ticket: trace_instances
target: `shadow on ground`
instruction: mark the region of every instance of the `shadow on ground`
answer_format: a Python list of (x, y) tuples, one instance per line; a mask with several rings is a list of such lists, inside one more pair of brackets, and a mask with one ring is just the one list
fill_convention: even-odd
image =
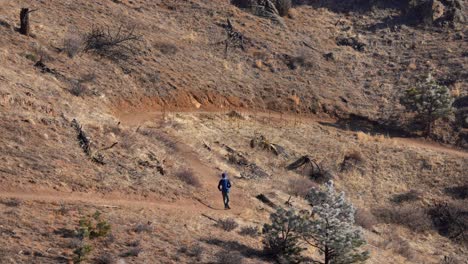
[(215, 238), (206, 238), (201, 240), (201, 241), (210, 245), (214, 245), (228, 251), (235, 251), (239, 252), (242, 256), (249, 258), (255, 258), (265, 260), (269, 259), (265, 256), (265, 255), (262, 250), (259, 250), (245, 245), (240, 243), (237, 241), (223, 240)]

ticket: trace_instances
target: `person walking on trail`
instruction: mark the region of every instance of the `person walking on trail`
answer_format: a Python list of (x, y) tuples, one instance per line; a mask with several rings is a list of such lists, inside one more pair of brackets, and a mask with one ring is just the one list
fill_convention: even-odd
[(221, 180), (219, 181), (218, 188), (222, 193), (223, 201), (225, 209), (230, 209), (229, 202), (229, 191), (231, 187), (231, 184), (228, 178), (227, 177), (227, 173), (223, 171)]

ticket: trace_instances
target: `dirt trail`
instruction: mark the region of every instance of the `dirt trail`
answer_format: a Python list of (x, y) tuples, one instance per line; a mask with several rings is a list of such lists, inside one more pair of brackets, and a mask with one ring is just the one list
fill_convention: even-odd
[[(119, 112), (113, 113), (125, 124), (131, 126), (136, 126), (148, 121), (155, 121), (162, 120), (168, 114), (185, 114), (189, 113), (202, 114), (226, 114), (232, 110), (238, 110), (234, 109), (225, 109), (227, 110), (209, 111), (196, 110), (176, 111), (167, 112), (151, 111)], [(392, 137), (398, 145), (410, 146), (457, 156), (464, 158), (468, 158), (468, 152), (440, 144), (439, 143), (426, 141), (422, 139), (414, 138)], [(336, 119), (326, 118), (321, 118), (316, 116), (310, 115), (284, 114), (273, 112), (256, 112), (245, 110), (240, 110), (240, 114), (247, 114), (255, 117), (272, 118), (294, 122), (299, 121), (303, 122), (330, 123), (336, 122)]]
[(215, 214), (221, 217), (225, 215), (240, 215), (247, 204), (248, 197), (240, 193), (236, 192), (235, 197), (232, 197), (231, 206), (234, 209), (225, 211), (222, 204), (221, 193), (216, 189), (220, 173), (204, 163), (197, 157), (189, 146), (179, 142), (176, 148), (180, 150), (176, 155), (185, 162), (186, 167), (192, 169), (200, 181), (201, 185), (194, 194), (195, 199), (182, 198), (173, 202), (164, 201), (160, 199), (147, 197), (136, 195), (130, 195), (118, 193), (102, 194), (91, 192), (63, 192), (46, 188), (12, 188), (9, 186), (4, 186), (0, 187), (0, 198), (17, 198), (24, 201), (42, 201), (50, 203), (82, 203), (111, 208), (121, 207), (130, 208), (143, 208), (153, 210), (161, 210), (170, 213), (184, 214), (190, 216), (205, 213), (209, 211), (211, 215)]
[[(108, 194), (72, 192), (62, 192), (51, 189), (27, 189), (0, 187), (0, 198), (18, 198), (22, 200), (33, 201), (40, 201), (62, 203), (73, 203), (78, 202), (107, 207), (120, 207), (143, 208), (161, 210), (168, 212), (183, 212), (189, 215), (198, 214), (209, 212), (213, 214), (222, 215), (230, 214), (239, 215), (242, 213), (242, 208), (249, 207), (249, 197), (239, 192), (234, 192), (232, 203), (232, 210), (227, 211), (223, 210), (222, 202), (220, 193), (215, 189), (221, 172), (212, 167), (200, 160), (193, 150), (182, 142), (177, 142), (178, 146), (179, 152), (174, 155), (179, 155), (179, 159), (185, 162), (186, 167), (191, 168), (200, 180), (201, 186), (196, 192), (195, 199), (182, 198), (174, 202), (169, 202), (143, 196), (115, 194)], [(459, 156), (464, 158), (468, 158), (468, 153), (463, 151), (450, 148), (445, 146), (416, 139), (402, 138), (394, 138), (398, 144), (406, 145)], [(135, 113), (121, 113), (116, 116), (125, 124), (131, 126), (136, 126), (148, 121), (154, 121), (162, 118), (167, 113), (157, 112), (137, 112)], [(331, 121), (309, 116), (298, 116), (273, 113), (259, 113), (241, 112), (250, 114), (258, 117), (273, 118), (279, 118), (291, 121), (296, 120), (319, 122), (320, 121)], [(212, 114), (220, 114), (225, 113), (228, 111), (212, 112), (204, 112), (200, 111), (195, 113)], [(170, 112), (173, 113), (188, 113), (186, 112)]]

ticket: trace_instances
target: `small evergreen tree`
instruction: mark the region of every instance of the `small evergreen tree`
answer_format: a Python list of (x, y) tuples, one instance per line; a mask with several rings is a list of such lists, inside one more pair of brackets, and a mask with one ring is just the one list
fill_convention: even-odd
[(417, 84), (415, 88), (408, 89), (402, 97), (400, 101), (408, 111), (416, 112), (418, 118), (420, 118), (424, 124), (425, 128), (425, 137), (431, 136), (434, 123), (437, 119), (449, 116), (452, 111), (451, 107), (453, 100), (447, 87), (437, 83), (430, 73), (426, 80)]
[(306, 222), (305, 218), (296, 213), (294, 209), (284, 210), (286, 209), (279, 208), (278, 210), (270, 215), (271, 224), (265, 224), (263, 230), (265, 237), (263, 241), (265, 252), (266, 254), (275, 258), (280, 262), (289, 263), (300, 263), (302, 259), (301, 252), (305, 249), (301, 247), (301, 241), (300, 241)]
[(328, 263), (339, 264), (347, 264), (364, 262), (368, 257), (368, 252), (358, 249), (366, 243), (359, 229), (354, 226), (354, 218), (355, 210), (352, 205), (347, 202), (343, 192), (339, 193), (336, 192), (332, 180), (326, 183), (325, 190), (311, 189), (307, 199), (311, 203), (313, 216), (304, 234), (305, 241), (310, 245), (318, 249), (325, 258), (317, 263), (330, 264)]

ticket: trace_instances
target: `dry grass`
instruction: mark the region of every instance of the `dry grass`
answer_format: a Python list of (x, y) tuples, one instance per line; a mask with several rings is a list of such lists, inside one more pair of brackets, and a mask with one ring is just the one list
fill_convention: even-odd
[(371, 230), (373, 226), (377, 224), (378, 222), (375, 216), (369, 210), (360, 208), (357, 208), (356, 212), (355, 213), (355, 223), (360, 226), (366, 229)]
[(193, 170), (189, 169), (184, 169), (186, 170), (182, 170), (175, 173), (176, 178), (182, 181), (183, 182), (195, 187), (200, 187), (201, 185), (200, 181), (199, 180), (195, 174)]
[(412, 204), (407, 204), (407, 205), (388, 207), (383, 207), (372, 210), (372, 212), (380, 222), (391, 224), (395, 224), (405, 226), (409, 228), (414, 231), (419, 232), (427, 231), (432, 229), (432, 224), (426, 209)]
[(310, 179), (303, 177), (299, 178), (294, 178), (289, 180), (288, 192), (292, 195), (300, 197), (305, 198), (309, 192), (311, 188), (316, 187), (318, 185), (310, 180)]
[(216, 226), (224, 230), (225, 231), (229, 232), (234, 230), (235, 229), (239, 226), (237, 222), (233, 219), (232, 218), (228, 218), (226, 219), (221, 219), (217, 221)]

